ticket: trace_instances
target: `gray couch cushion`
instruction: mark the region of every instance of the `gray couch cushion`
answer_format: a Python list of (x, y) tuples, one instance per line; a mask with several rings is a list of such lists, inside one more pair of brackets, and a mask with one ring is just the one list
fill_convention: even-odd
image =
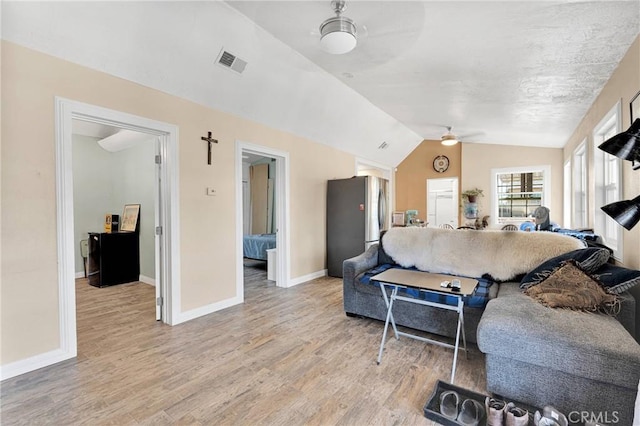
[(640, 346), (616, 319), (602, 314), (578, 312), (569, 310), (548, 308), (536, 302), (521, 292), (517, 283), (502, 283), (498, 297), (489, 302), (478, 327), (478, 346), (482, 352), (554, 369), (587, 378), (628, 388), (636, 388), (640, 379)]

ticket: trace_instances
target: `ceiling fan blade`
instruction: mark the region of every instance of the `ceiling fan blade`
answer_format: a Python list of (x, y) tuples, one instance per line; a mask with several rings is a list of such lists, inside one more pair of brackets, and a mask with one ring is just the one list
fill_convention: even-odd
[(475, 137), (482, 136), (486, 134), (484, 131), (479, 131), (481, 132), (467, 133), (469, 134), (459, 135), (458, 139), (461, 140), (467, 140)]

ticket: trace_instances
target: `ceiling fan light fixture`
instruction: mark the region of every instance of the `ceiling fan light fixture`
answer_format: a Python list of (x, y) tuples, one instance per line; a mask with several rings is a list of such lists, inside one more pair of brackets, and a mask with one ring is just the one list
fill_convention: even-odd
[(459, 141), (455, 134), (452, 133), (452, 127), (450, 126), (446, 126), (448, 132), (441, 136), (441, 141), (442, 145), (448, 146), (452, 146), (458, 143)]
[(458, 143), (459, 142), (454, 134), (446, 134), (442, 136), (442, 142), (441, 140), (442, 145), (448, 146), (452, 146)]
[(325, 20), (320, 26), (321, 39), (320, 42), (322, 49), (331, 54), (344, 54), (349, 52), (355, 48), (357, 44), (357, 31), (355, 23), (350, 19), (341, 15), (346, 6), (344, 1), (332, 1), (331, 3), (337, 16)]
[(451, 132), (452, 127), (448, 126), (447, 127), (447, 133), (445, 134), (441, 137), (441, 141), (442, 145), (448, 146), (452, 146), (458, 143), (459, 141), (455, 135)]

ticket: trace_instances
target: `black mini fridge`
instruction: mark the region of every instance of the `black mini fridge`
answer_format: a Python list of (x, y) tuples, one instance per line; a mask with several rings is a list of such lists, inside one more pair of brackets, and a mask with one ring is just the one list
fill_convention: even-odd
[(102, 287), (131, 282), (138, 281), (140, 272), (139, 237), (138, 232), (115, 232), (111, 233), (89, 233), (88, 256), (88, 281), (91, 286)]

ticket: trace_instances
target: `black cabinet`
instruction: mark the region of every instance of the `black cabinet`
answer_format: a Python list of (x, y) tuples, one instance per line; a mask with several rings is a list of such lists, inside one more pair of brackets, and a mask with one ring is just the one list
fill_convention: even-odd
[(113, 233), (89, 233), (88, 256), (88, 281), (91, 286), (102, 287), (129, 282), (138, 281), (140, 272), (139, 239), (139, 234), (135, 232), (117, 232)]

